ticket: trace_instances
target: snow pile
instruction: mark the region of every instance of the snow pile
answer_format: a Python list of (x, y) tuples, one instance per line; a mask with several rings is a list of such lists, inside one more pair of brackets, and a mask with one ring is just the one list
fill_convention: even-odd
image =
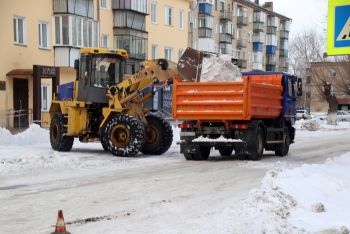
[(308, 120), (303, 120), (303, 119), (296, 121), (295, 126), (293, 126), (297, 129), (305, 129), (310, 131), (323, 130), (335, 130), (350, 129), (350, 122), (343, 121), (339, 121), (338, 120), (337, 125), (329, 125), (326, 120), (321, 120), (317, 118), (316, 119)]
[(40, 144), (44, 143), (44, 144), (49, 142), (49, 132), (38, 125), (36, 124), (32, 124), (28, 129), (21, 133), (15, 135), (11, 134), (11, 132), (4, 128), (0, 128), (0, 146), (3, 145), (29, 145)]
[(349, 233), (350, 223), (350, 205), (349, 201), (350, 193), (350, 175), (349, 171), (350, 163), (350, 152), (342, 157), (328, 160), (325, 164), (319, 165), (306, 165), (290, 170), (276, 170), (268, 172), (264, 178), (260, 189), (252, 191), (238, 212), (231, 211), (233, 224), (231, 230), (248, 233), (297, 233), (310, 232)]
[(306, 121), (302, 122), (301, 127), (302, 128), (304, 128), (310, 131), (314, 131), (319, 130), (321, 126), (320, 125), (316, 120), (312, 120), (310, 121)]
[(213, 55), (208, 57), (204, 57), (203, 59), (202, 66), (202, 70), (201, 77), (200, 81), (204, 82), (221, 81), (240, 81), (242, 80), (241, 75), (239, 68), (231, 62), (232, 57), (228, 55), (224, 54), (220, 54), (222, 55)]

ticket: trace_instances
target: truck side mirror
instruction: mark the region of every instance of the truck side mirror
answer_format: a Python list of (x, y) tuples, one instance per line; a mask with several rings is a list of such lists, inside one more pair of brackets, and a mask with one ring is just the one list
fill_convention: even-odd
[(297, 96), (300, 96), (298, 97), (302, 96), (303, 92), (302, 94), (302, 80), (303, 79), (299, 78), (297, 80)]
[(77, 58), (74, 62), (74, 68), (75, 70), (79, 70), (79, 61)]

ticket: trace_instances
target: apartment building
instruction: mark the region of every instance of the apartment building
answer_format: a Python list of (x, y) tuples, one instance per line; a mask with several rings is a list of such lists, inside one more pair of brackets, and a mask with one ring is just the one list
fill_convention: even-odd
[(258, 0), (253, 1), (243, 0), (198, 0), (198, 2), (193, 2), (191, 6), (190, 23), (190, 46), (197, 49), (212, 52), (218, 52), (232, 55), (237, 61), (239, 67), (244, 71), (258, 70), (269, 71), (288, 71), (288, 56), (289, 34), (291, 19), (273, 11), (273, 2), (267, 2), (263, 5), (260, 5)]
[[(0, 52), (3, 57), (0, 69), (0, 127), (17, 128), (27, 127), (30, 122), (36, 121), (47, 127), (49, 123), (49, 109), (52, 98), (58, 84), (70, 82), (75, 79), (74, 61), (79, 57), (79, 48), (88, 47), (122, 48), (127, 50), (130, 58), (126, 65), (126, 72), (130, 74), (139, 70), (141, 61), (146, 59), (165, 58), (176, 62), (188, 44), (188, 16), (190, 0), (60, 0), (46, 0), (26, 1), (14, 0), (0, 2), (0, 25), (2, 29)], [(169, 96), (169, 92), (157, 97), (155, 101), (158, 107), (157, 101)]]

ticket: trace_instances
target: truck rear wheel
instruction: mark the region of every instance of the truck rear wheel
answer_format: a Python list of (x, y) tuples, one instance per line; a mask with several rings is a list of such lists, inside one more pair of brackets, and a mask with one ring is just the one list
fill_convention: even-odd
[(143, 123), (135, 117), (127, 115), (120, 115), (111, 119), (106, 126), (104, 130), (103, 136), (104, 138), (102, 142), (107, 142), (105, 146), (107, 146), (108, 150), (113, 154), (117, 156), (122, 156), (126, 157), (135, 156), (140, 150), (143, 146), (145, 139), (145, 132)]
[(231, 156), (233, 151), (233, 147), (221, 147), (218, 149), (221, 156)]
[(264, 136), (263, 131), (261, 127), (257, 127), (257, 130), (253, 129), (249, 130), (252, 132), (248, 135), (247, 149), (248, 153), (247, 157), (249, 160), (253, 160), (256, 161), (261, 159), (263, 155), (264, 145)]
[(147, 121), (149, 125), (145, 128), (146, 134), (146, 138), (145, 143), (141, 151), (144, 154), (160, 155), (166, 152), (170, 147), (172, 143), (173, 139), (173, 132), (170, 124), (160, 116), (150, 114), (146, 116)]
[(201, 146), (199, 149), (199, 151), (195, 153), (184, 153), (184, 158), (185, 156), (186, 160), (193, 160), (197, 161), (208, 160), (210, 153), (211, 147)]
[(67, 130), (65, 126), (66, 125), (67, 125), (68, 120), (61, 114), (63, 113), (56, 113), (51, 120), (50, 127), (50, 141), (52, 148), (53, 149), (57, 151), (65, 151), (63, 152), (69, 151), (72, 149), (74, 138), (70, 136), (65, 136), (65, 134)]
[(275, 151), (275, 155), (278, 156), (283, 157), (288, 155), (290, 142), (290, 138), (289, 131), (287, 127), (284, 128), (283, 141), (285, 143), (277, 145), (276, 146)]

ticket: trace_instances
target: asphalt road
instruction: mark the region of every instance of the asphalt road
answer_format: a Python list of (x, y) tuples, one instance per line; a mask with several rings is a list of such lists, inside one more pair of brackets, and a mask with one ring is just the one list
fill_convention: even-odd
[[(8, 181), (9, 185), (0, 187), (0, 199), (2, 214), (0, 218), (0, 233), (47, 233), (54, 230), (53, 226), (56, 221), (57, 209), (63, 209), (68, 230), (73, 233), (224, 233), (229, 221), (222, 218), (223, 212), (228, 209), (233, 209), (240, 204), (252, 189), (259, 187), (261, 180), (267, 171), (281, 165), (285, 167), (294, 167), (307, 163), (323, 163), (327, 158), (339, 156), (350, 151), (349, 136), (350, 130), (339, 130), (319, 133), (302, 131), (297, 132), (296, 143), (291, 146), (289, 156), (282, 158), (276, 157), (268, 152), (262, 161), (257, 162), (241, 161), (230, 158), (222, 158), (217, 151), (213, 151), (210, 160), (201, 162), (187, 161), (180, 155), (178, 146), (174, 146), (167, 154), (160, 157), (143, 157), (134, 159), (130, 162), (128, 167), (112, 167), (102, 170), (92, 168), (86, 173), (82, 174), (69, 168), (57, 170), (43, 170), (29, 174), (17, 175), (15, 179), (7, 176), (0, 179), (2, 186)], [(94, 151), (88, 157), (97, 157), (98, 151)], [(130, 166), (134, 162), (139, 162), (138, 166), (134, 167)], [(79, 152), (86, 155), (89, 151)]]

